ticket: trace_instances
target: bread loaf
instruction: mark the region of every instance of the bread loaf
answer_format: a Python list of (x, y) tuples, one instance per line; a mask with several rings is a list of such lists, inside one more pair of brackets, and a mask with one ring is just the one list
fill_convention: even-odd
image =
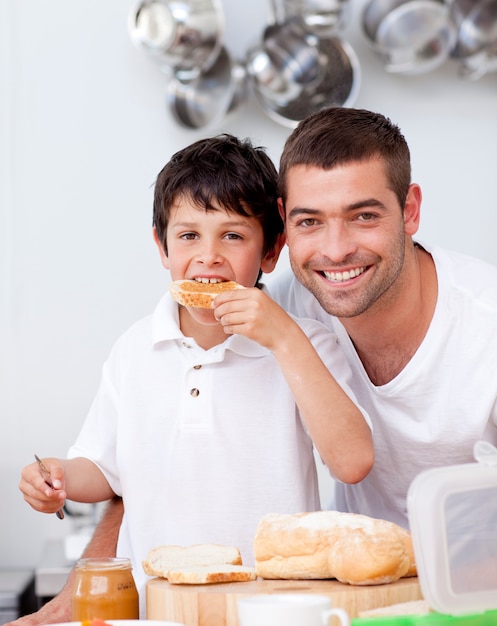
[(216, 544), (198, 544), (186, 547), (171, 545), (156, 547), (149, 552), (146, 559), (141, 564), (146, 575), (168, 578), (170, 571), (175, 571), (189, 567), (193, 567), (217, 564), (242, 565), (241, 555), (239, 549), (235, 547)]
[(255, 568), (240, 565), (216, 564), (185, 567), (177, 570), (169, 570), (168, 575), (168, 582), (174, 584), (205, 584), (231, 582), (245, 582), (257, 579), (256, 578)]
[(404, 576), (415, 575), (416, 571), (410, 533), (394, 523), (362, 515), (332, 511), (319, 511), (291, 515), (271, 514), (262, 518), (258, 526), (254, 542), (255, 563), (257, 576), (268, 579), (324, 579), (335, 578), (341, 582), (358, 585), (373, 585), (393, 582)]
[(171, 295), (175, 301), (184, 306), (188, 306), (200, 308), (211, 308), (214, 298), (220, 293), (225, 291), (244, 288), (234, 281), (214, 282), (201, 282), (194, 280), (178, 280), (170, 283), (169, 288)]

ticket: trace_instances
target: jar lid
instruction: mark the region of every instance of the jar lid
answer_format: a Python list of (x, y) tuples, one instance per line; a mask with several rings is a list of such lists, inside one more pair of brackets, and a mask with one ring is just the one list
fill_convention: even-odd
[(124, 557), (102, 557), (100, 558), (83, 558), (78, 560), (75, 567), (78, 569), (104, 570), (113, 569), (124, 569), (131, 568), (131, 559)]

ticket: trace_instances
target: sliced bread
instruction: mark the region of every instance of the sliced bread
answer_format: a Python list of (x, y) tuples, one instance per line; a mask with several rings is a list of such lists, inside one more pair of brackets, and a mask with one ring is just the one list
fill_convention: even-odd
[(174, 300), (184, 306), (190, 306), (200, 308), (211, 308), (213, 300), (218, 294), (228, 290), (243, 289), (243, 286), (233, 281), (206, 283), (186, 279), (172, 282), (169, 286), (169, 290)]
[(234, 582), (245, 582), (257, 579), (256, 578), (255, 568), (241, 565), (217, 564), (204, 565), (184, 567), (178, 570), (170, 569), (167, 577), (170, 584), (204, 584)]
[(153, 549), (149, 552), (146, 559), (142, 563), (143, 569), (146, 575), (168, 578), (170, 570), (182, 570), (187, 567), (193, 567), (216, 564), (243, 565), (239, 548), (217, 544), (196, 544), (186, 547), (174, 545), (160, 546)]

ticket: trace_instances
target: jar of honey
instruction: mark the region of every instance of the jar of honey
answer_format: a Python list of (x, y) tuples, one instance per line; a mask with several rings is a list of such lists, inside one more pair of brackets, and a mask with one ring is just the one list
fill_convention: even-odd
[(75, 567), (75, 586), (72, 598), (72, 621), (78, 621), (98, 619), (139, 619), (139, 602), (137, 590), (132, 573), (131, 561), (127, 558), (85, 558), (78, 561)]

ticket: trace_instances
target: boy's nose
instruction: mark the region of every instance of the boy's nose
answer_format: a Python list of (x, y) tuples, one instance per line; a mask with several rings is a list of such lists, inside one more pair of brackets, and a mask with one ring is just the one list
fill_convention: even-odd
[(198, 261), (203, 264), (210, 265), (218, 264), (222, 262), (222, 256), (218, 248), (215, 244), (206, 242), (202, 247), (198, 255)]

